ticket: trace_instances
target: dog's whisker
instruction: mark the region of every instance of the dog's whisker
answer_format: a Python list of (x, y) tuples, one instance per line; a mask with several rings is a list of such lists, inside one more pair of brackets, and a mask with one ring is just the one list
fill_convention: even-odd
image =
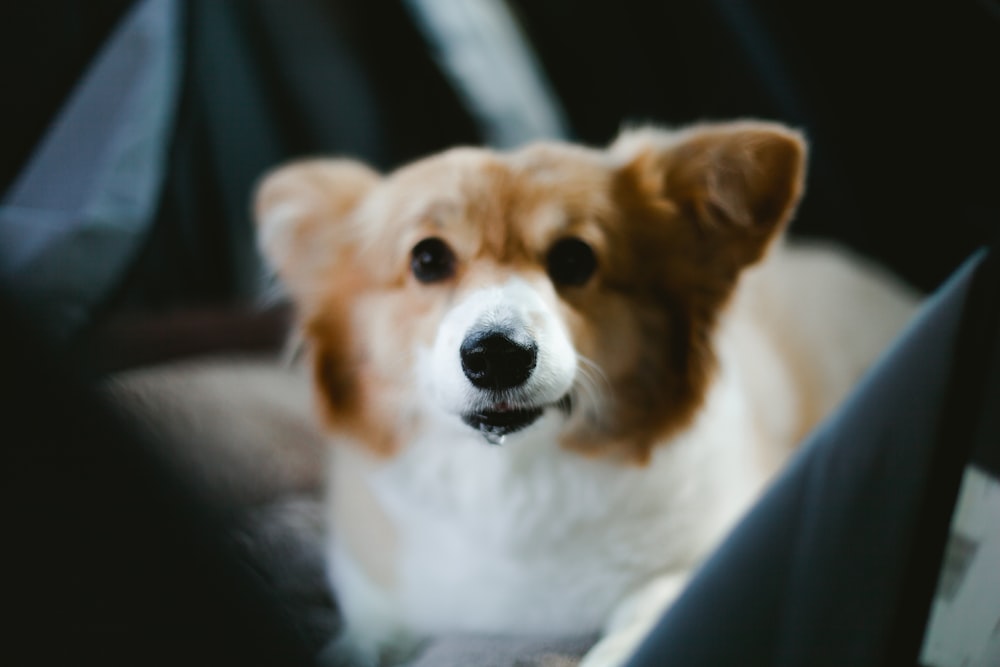
[(578, 371), (574, 386), (574, 390), (585, 403), (591, 408), (596, 408), (602, 404), (607, 394), (611, 393), (611, 387), (606, 375), (601, 367), (593, 361), (578, 354)]
[(577, 355), (577, 359), (583, 370), (595, 373), (600, 378), (602, 382), (606, 384), (608, 383), (607, 376), (599, 364), (588, 358), (582, 355)]
[(592, 404), (596, 404), (600, 401), (601, 395), (601, 391), (598, 383), (600, 378), (599, 374), (594, 372), (592, 368), (585, 365), (580, 366), (575, 387), (586, 401)]

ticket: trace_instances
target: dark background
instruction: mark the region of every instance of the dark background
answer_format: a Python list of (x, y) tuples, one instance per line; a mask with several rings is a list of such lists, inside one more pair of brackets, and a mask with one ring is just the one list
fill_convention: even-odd
[[(512, 0), (514, 10), (567, 114), (574, 139), (591, 144), (608, 143), (625, 121), (669, 123), (748, 116), (780, 120), (806, 130), (813, 149), (807, 194), (794, 229), (796, 234), (837, 239), (882, 262), (920, 289), (933, 289), (997, 228), (1000, 215), (996, 192), (1000, 177), (1000, 102), (995, 94), (1000, 53), (1000, 7), (994, 0), (958, 0), (925, 3), (756, 1)], [(119, 291), (109, 297), (104, 315), (230, 304), (249, 299), (254, 283), (253, 241), (246, 205), (254, 179), (266, 168), (298, 154), (333, 153), (355, 156), (384, 169), (454, 144), (481, 142), (479, 130), (430, 56), (424, 40), (400, 2), (327, 0), (202, 2), (185, 2), (186, 58), (182, 100), (172, 148), (170, 173), (153, 231)], [(0, 12), (0, 74), (7, 90), (0, 159), (0, 189), (9, 185), (89, 59), (130, 2), (126, 0), (41, 0), (30, 3), (5, 3)]]
[[(997, 86), (1000, 57), (1000, 10), (994, 0), (903, 3), (851, 0), (834, 4), (774, 1), (511, 0), (569, 119), (574, 140), (606, 144), (626, 121), (670, 123), (749, 116), (780, 120), (804, 129), (813, 146), (809, 182), (794, 234), (841, 240), (925, 291), (935, 288), (1000, 227), (1000, 140)], [(183, 91), (171, 148), (169, 173), (153, 229), (120, 287), (110, 295), (88, 333), (118, 349), (118, 366), (151, 358), (122, 359), (120, 345), (158, 336), (157, 346), (189, 336), (216, 347), (233, 343), (236, 332), (260, 346), (280, 340), (281, 322), (259, 320), (233, 327), (225, 312), (252, 299), (257, 267), (247, 203), (257, 175), (280, 161), (303, 154), (334, 153), (357, 157), (384, 169), (454, 144), (481, 142), (480, 130), (438, 67), (401, 3), (387, 0), (186, 0)], [(170, 469), (135, 443), (137, 436), (89, 392), (75, 370), (81, 359), (54, 353), (29, 323), (17, 321), (0, 293), (0, 397), (4, 461), (2, 491), (6, 606), (20, 617), (6, 650), (26, 649), (34, 658), (9, 664), (79, 664), (81, 657), (99, 658), (100, 664), (295, 664), (309, 662), (247, 569), (213, 535), (218, 521)], [(127, 0), (35, 0), (0, 4), (0, 63), (5, 119), (0, 126), (0, 192), (8, 188), (97, 49), (131, 2)], [(144, 328), (113, 329), (114, 321), (155, 316)], [(199, 316), (164, 321), (162, 315), (195, 310)]]

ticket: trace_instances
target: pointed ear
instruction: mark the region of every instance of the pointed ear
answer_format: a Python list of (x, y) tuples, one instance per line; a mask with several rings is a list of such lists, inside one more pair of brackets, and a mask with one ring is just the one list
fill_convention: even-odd
[(270, 266), (276, 271), (287, 289), (297, 296), (309, 291), (310, 283), (323, 275), (327, 267), (336, 262), (346, 235), (343, 225), (362, 200), (380, 179), (377, 173), (357, 162), (337, 159), (317, 159), (290, 163), (264, 175), (257, 186), (254, 201), (254, 213), (258, 230), (258, 245)]
[(770, 240), (779, 234), (791, 217), (802, 193), (805, 173), (806, 145), (800, 134), (780, 124), (748, 121), (698, 125), (678, 132), (646, 128), (624, 133), (611, 148), (612, 155), (625, 162), (648, 197), (663, 200), (700, 229), (700, 235), (725, 248), (727, 254), (742, 265), (754, 262), (763, 254)]

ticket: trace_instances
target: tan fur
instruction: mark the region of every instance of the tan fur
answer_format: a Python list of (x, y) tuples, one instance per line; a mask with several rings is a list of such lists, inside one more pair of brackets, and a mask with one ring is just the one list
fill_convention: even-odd
[[(677, 136), (646, 131), (624, 136), (608, 153), (571, 146), (543, 143), (506, 156), (475, 149), (458, 149), (421, 161), (377, 182), (365, 168), (350, 163), (314, 161), (287, 166), (265, 181), (256, 208), (266, 230), (280, 205), (304, 207), (289, 241), (299, 249), (272, 253), (272, 259), (299, 303), (306, 336), (312, 345), (316, 381), (328, 423), (383, 456), (395, 452), (413, 417), (401, 405), (398, 369), (408, 366), (414, 339), (429, 340), (446, 305), (487, 279), (512, 271), (545, 282), (545, 254), (555, 240), (572, 234), (589, 242), (599, 257), (599, 274), (584, 286), (559, 289), (563, 312), (579, 352), (601, 366), (609, 384), (607, 410), (580, 416), (563, 437), (564, 445), (584, 453), (645, 462), (653, 446), (690, 422), (710, 380), (714, 359), (708, 340), (741, 269), (761, 258), (769, 242), (790, 217), (803, 186), (804, 145), (798, 135), (772, 124), (743, 123), (692, 128)], [(428, 235), (445, 239), (459, 257), (456, 276), (442, 285), (421, 285), (408, 273), (409, 249)]]

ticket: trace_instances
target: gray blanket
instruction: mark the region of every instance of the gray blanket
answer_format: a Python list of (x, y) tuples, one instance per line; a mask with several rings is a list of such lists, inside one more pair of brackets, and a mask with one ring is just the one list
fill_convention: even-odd
[[(195, 360), (123, 373), (109, 387), (111, 397), (130, 416), (159, 437), (178, 470), (230, 516), (231, 530), (226, 531), (240, 555), (286, 617), (305, 645), (318, 652), (338, 631), (339, 617), (323, 571), (321, 496), (324, 440), (313, 422), (308, 376), (274, 358)], [(563, 667), (577, 664), (595, 637), (545, 637), (455, 636), (430, 638), (411, 664), (415, 667), (475, 667), (526, 666)]]

